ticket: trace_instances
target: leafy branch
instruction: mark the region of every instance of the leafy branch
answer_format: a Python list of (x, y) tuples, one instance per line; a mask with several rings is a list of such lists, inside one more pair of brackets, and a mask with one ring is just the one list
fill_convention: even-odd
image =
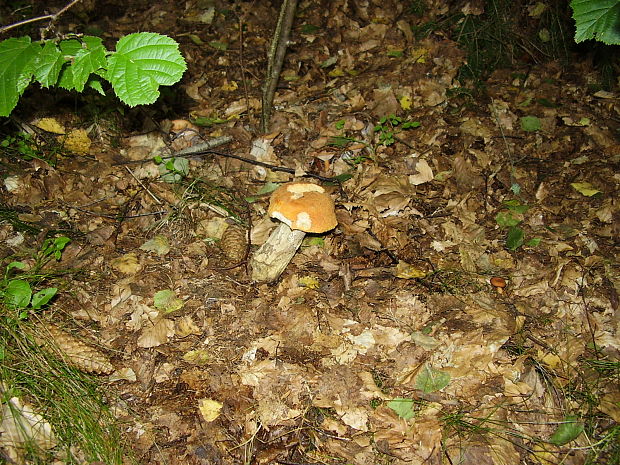
[(45, 88), (56, 85), (64, 89), (82, 92), (87, 86), (105, 96), (102, 81), (108, 81), (119, 99), (129, 106), (153, 103), (159, 97), (159, 85), (172, 85), (179, 81), (187, 67), (178, 47), (178, 43), (169, 37), (154, 33), (133, 33), (122, 38), (117, 42), (115, 51), (111, 52), (105, 49), (101, 38), (92, 36), (78, 36), (59, 41), (53, 39), (33, 43), (30, 37), (11, 38), (0, 42), (0, 116), (9, 116), (28, 85), (35, 81)]

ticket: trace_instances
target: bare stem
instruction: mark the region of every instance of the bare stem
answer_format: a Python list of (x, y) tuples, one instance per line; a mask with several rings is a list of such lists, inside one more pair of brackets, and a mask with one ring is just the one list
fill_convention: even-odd
[(60, 15), (64, 14), (68, 10), (76, 4), (82, 0), (72, 0), (57, 12), (53, 14), (50, 14), (32, 18), (8, 25), (0, 27), (0, 34), (15, 28), (20, 27), (27, 24), (40, 21), (49, 20), (49, 24), (41, 33), (41, 40), (44, 39), (46, 34), (51, 28)]

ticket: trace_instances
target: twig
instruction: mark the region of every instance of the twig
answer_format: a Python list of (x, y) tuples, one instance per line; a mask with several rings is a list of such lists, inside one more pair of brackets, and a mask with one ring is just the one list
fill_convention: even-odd
[(73, 0), (54, 14), (50, 14), (28, 19), (12, 24), (6, 26), (0, 27), (0, 34), (9, 30), (28, 24), (35, 22), (46, 20), (50, 20), (48, 25), (41, 33), (41, 41), (45, 38), (46, 33), (49, 31), (60, 15), (64, 14), (68, 10), (76, 4), (82, 0)]
[[(232, 137), (228, 136), (222, 136), (207, 141), (203, 143), (194, 145), (190, 147), (181, 150), (177, 152), (169, 157), (163, 157), (164, 159), (173, 157), (182, 156), (186, 156), (194, 154), (194, 153), (212, 149), (218, 146), (227, 144), (232, 141)], [(204, 140), (205, 140), (199, 133), (198, 135)]]
[[(294, 175), (296, 171), (295, 169), (273, 165), (263, 162), (231, 154), (210, 150), (203, 151), (192, 153), (192, 156), (205, 155), (211, 154), (239, 160), (251, 164), (263, 167), (273, 171), (285, 172)], [(340, 184), (340, 180), (336, 177), (327, 177), (311, 173), (307, 173), (303, 176), (314, 178), (324, 182), (331, 182)]]
[(265, 133), (269, 130), (272, 107), (276, 88), (278, 83), (291, 31), (297, 5), (297, 0), (284, 0), (281, 7), (277, 25), (271, 45), (269, 55), (268, 66), (265, 84), (263, 89), (261, 130)]
[(143, 188), (160, 206), (162, 203), (143, 183), (140, 179), (138, 179), (130, 169), (129, 167), (125, 166), (125, 168), (129, 173)]
[(68, 207), (89, 215), (104, 218), (116, 220), (123, 219), (121, 220), (129, 219), (165, 214), (169, 213), (169, 211), (161, 211), (145, 213), (138, 214), (132, 215), (124, 215), (120, 214), (116, 215), (100, 213), (93, 212), (76, 206), (68, 205)]

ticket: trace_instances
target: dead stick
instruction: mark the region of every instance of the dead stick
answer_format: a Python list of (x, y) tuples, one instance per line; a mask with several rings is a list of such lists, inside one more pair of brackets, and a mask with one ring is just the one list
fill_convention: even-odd
[(278, 21), (270, 49), (267, 74), (263, 91), (262, 104), (262, 115), (261, 128), (263, 133), (267, 133), (269, 129), (274, 96), (282, 67), (291, 31), (297, 4), (297, 0), (284, 0), (280, 10)]

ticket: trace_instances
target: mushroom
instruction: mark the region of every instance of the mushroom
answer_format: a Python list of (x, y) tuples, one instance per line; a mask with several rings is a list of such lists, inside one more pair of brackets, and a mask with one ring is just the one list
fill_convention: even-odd
[(270, 217), (282, 221), (271, 234), (267, 240), (256, 252), (251, 259), (252, 280), (262, 282), (272, 282), (278, 278), (290, 262), (301, 244), (306, 233), (324, 233), (336, 227), (337, 223), (334, 202), (322, 187), (315, 184), (303, 182), (292, 182), (284, 184), (274, 191), (270, 199), (270, 205), (268, 211)]

